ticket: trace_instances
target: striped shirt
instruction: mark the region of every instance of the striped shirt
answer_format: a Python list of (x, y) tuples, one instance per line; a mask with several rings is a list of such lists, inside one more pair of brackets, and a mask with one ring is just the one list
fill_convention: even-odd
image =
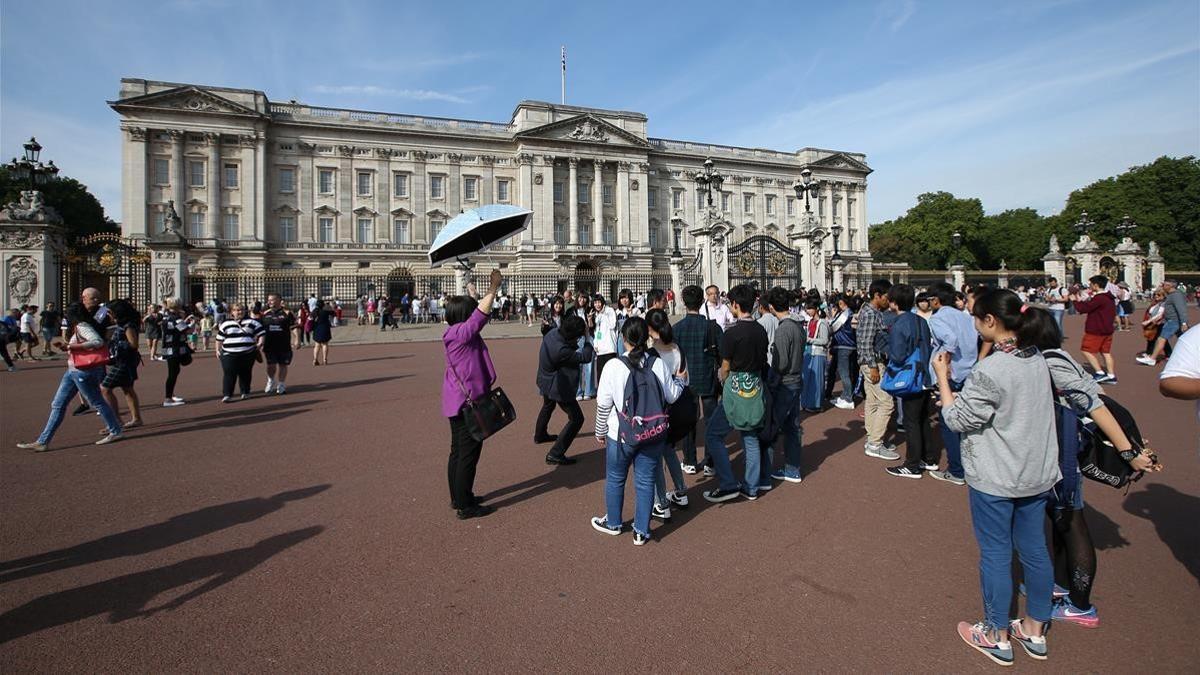
[(239, 321), (232, 319), (222, 322), (217, 329), (216, 338), (222, 350), (229, 353), (246, 353), (255, 349), (257, 338), (263, 334), (265, 330), (260, 322), (252, 318), (244, 318)]

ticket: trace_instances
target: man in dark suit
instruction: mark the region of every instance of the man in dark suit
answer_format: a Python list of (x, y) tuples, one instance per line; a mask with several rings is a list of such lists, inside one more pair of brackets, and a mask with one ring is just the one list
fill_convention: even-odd
[[(580, 375), (580, 365), (591, 361), (594, 355), (592, 345), (585, 342), (581, 349), (578, 344), (586, 329), (585, 321), (575, 313), (565, 315), (558, 327), (546, 333), (540, 349), (537, 382), (539, 392), (543, 397), (543, 404), (536, 422), (534, 438), (535, 443), (554, 442), (545, 459), (547, 464), (563, 465), (574, 464), (577, 460), (566, 457), (566, 452), (584, 424), (584, 415), (576, 398)], [(547, 425), (556, 406), (568, 415), (568, 421), (558, 435), (547, 434)]]

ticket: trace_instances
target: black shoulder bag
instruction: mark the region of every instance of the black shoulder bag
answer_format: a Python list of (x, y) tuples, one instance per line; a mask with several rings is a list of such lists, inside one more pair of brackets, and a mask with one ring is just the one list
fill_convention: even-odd
[(515, 408), (501, 387), (492, 388), (482, 399), (477, 400), (473, 399), (452, 364), (446, 362), (466, 400), (458, 411), (463, 418), (469, 433), (477, 441), (482, 441), (509, 425), (517, 418)]

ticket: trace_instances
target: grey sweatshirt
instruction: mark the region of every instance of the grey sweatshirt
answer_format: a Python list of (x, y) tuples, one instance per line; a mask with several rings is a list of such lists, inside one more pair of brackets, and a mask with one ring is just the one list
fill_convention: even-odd
[(1165, 309), (1164, 321), (1176, 321), (1182, 324), (1187, 324), (1187, 317), (1186, 300), (1183, 294), (1180, 290), (1176, 289), (1166, 296), (1164, 303)]
[(950, 429), (962, 434), (962, 461), (968, 486), (990, 495), (1009, 498), (1033, 496), (1048, 490), (1061, 479), (1058, 463), (1058, 453), (1050, 374), (1046, 361), (1035, 351), (1029, 356), (1021, 357), (1001, 351), (990, 355), (975, 366), (953, 404), (943, 411), (945, 422)]
[(781, 320), (775, 331), (775, 338), (771, 348), (773, 368), (781, 375), (782, 385), (796, 387), (802, 385), (803, 371), (803, 355), (806, 339), (806, 334), (801, 324), (793, 319)]

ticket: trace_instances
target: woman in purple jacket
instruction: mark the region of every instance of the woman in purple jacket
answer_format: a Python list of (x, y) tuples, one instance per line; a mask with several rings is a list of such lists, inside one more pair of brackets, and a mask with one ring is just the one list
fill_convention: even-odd
[(443, 336), (447, 366), (443, 384), (442, 401), (442, 413), (449, 419), (451, 434), (451, 446), (447, 469), (452, 508), (456, 510), (458, 519), (467, 519), (488, 515), (494, 511), (493, 507), (483, 505), (473, 492), (473, 485), (483, 442), (474, 439), (469, 432), (462, 411), (468, 395), (473, 399), (483, 398), (496, 380), (496, 372), (480, 332), (489, 319), (494, 301), (503, 278), (498, 269), (491, 272), (489, 292), (477, 302), (472, 294), (448, 297), (445, 303), (444, 317), (448, 326)]

